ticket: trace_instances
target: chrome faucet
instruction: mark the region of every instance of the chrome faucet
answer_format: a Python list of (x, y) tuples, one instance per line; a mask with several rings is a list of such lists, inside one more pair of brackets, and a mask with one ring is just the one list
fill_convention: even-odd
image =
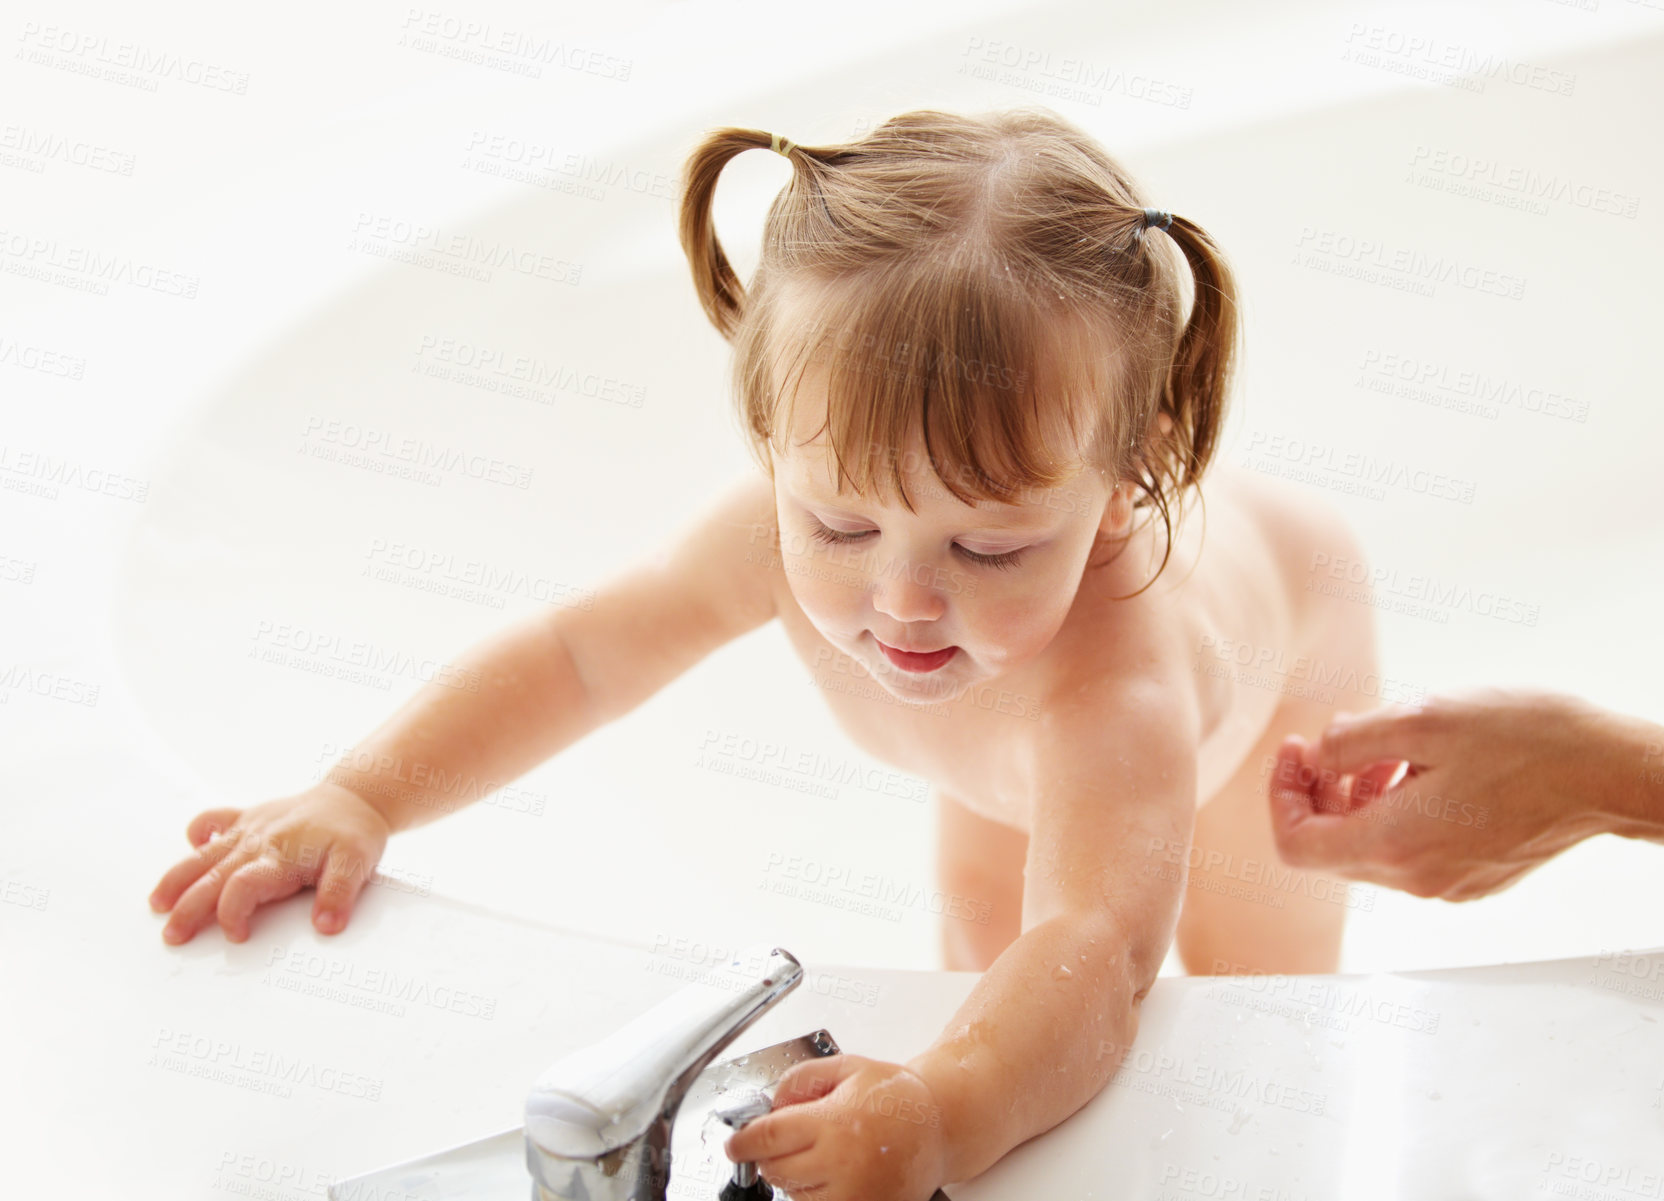
[[(831, 1037), (824, 1029), (709, 1068), (716, 1055), (801, 981), (803, 968), (785, 949), (757, 947), (735, 956), (726, 966), (690, 984), (600, 1042), (571, 1053), (550, 1066), (535, 1082), (525, 1104), (525, 1156), (533, 1181), (532, 1201), (665, 1201), (671, 1176), (671, 1135), (679, 1111), (697, 1097), (710, 1110), (724, 1093), (769, 1096), (786, 1068), (803, 1059), (839, 1053)], [(755, 1177), (742, 1171), (735, 1178), (748, 1185)]]

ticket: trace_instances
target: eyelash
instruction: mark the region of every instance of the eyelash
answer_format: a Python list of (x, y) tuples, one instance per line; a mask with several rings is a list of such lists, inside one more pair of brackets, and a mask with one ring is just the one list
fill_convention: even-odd
[[(979, 565), (1008, 570), (1018, 565), (1023, 553), (1021, 549), (994, 555), (983, 555), (956, 545), (957, 550)], [(811, 536), (824, 543), (834, 544), (858, 541), (872, 531), (867, 531), (860, 534), (848, 534), (833, 530), (816, 521), (811, 530)]]

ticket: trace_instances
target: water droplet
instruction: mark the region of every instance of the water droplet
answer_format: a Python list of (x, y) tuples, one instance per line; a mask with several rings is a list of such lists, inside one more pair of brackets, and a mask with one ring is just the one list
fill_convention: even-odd
[(1063, 979), (1072, 976), (1071, 970), (1065, 965), (1060, 963), (1055, 968), (1053, 973), (1054, 979)]

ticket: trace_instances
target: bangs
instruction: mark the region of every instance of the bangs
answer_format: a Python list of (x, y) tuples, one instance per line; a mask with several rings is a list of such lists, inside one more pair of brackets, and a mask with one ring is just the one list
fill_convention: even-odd
[[(900, 262), (841, 281), (804, 281), (769, 334), (770, 361), (783, 362), (785, 385), (776, 395), (768, 439), (778, 452), (794, 428), (799, 386), (809, 372), (824, 376), (826, 415), (811, 441), (825, 434), (825, 451), (835, 465), (838, 492), (848, 483), (858, 495), (897, 496), (913, 511), (904, 477), (926, 464), (961, 503), (984, 501), (1013, 504), (1073, 477), (1101, 451), (1114, 461), (1112, 347), (1106, 330), (1095, 329), (1063, 303), (1049, 283), (1025, 288), (1009, 267), (935, 262)], [(924, 453), (911, 449), (921, 437)]]

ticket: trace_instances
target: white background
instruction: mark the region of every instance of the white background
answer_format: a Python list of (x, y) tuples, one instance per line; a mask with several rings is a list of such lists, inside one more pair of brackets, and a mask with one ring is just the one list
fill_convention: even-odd
[[(1165, 206), (1204, 224), (1226, 247), (1244, 292), (1248, 341), (1225, 453), (1265, 464), (1268, 438), (1295, 439), (1331, 463), (1360, 453), (1461, 482), (1466, 503), (1401, 486), (1359, 496), (1336, 471), (1304, 484), (1345, 513), (1404, 594), (1429, 577), (1468, 600), (1378, 615), (1385, 673), (1428, 690), (1487, 683), (1539, 684), (1660, 721), (1663, 419), (1655, 368), (1664, 176), (1655, 134), (1664, 9), (1627, 0), (1504, 4), (842, 5), (829, 10), (723, 3), (580, 7), (295, 6), (248, 15), (216, 6), (11, 5), (0, 22), (0, 444), (0, 740), (8, 775), (0, 818), (0, 926), (13, 1050), (53, 1079), (40, 1112), (71, 1124), (79, 1088), (39, 1047), (75, 1043), (81, 1068), (140, 1062), (190, 986), (198, 1015), (222, 1013), (217, 980), (258, 965), (280, 930), (315, 941), (294, 913), (257, 917), (250, 947), (229, 949), (215, 930), (170, 951), (144, 901), (196, 810), (297, 791), (416, 686), (409, 676), (366, 686), (249, 656), (280, 625), (442, 662), (537, 602), (510, 596), (500, 608), (365, 576), (377, 548), (395, 543), (525, 571), (571, 595), (662, 545), (747, 462), (726, 394), (727, 348), (699, 311), (674, 232), (674, 177), (704, 130), (735, 123), (814, 144), (843, 141), (904, 108), (1047, 104), (1099, 137)], [(522, 808), (486, 804), (394, 840), (383, 868), (421, 894), (487, 916), (653, 948), (777, 942), (810, 961), (907, 970), (937, 966), (929, 901), (858, 915), (845, 904), (863, 879), (929, 896), (932, 818), (918, 782), (891, 780), (837, 731), (776, 627), (715, 653), (641, 708), (518, 781)], [(1456, 907), (1372, 890), (1350, 919), (1342, 970), (1365, 973), (1578, 955), (1661, 943), (1658, 848), (1603, 837), (1580, 846), (1499, 897)], [(368, 427), (511, 463), (531, 474), (525, 489), (450, 474), (436, 487), (305, 455), (312, 420)], [(426, 338), (492, 347), (609, 381), (639, 407), (558, 388), (535, 400), (420, 375)], [(576, 285), (500, 270), (488, 283), (390, 259), (402, 222), (514, 245), (582, 266)], [(1452, 408), (1453, 393), (1387, 397), (1360, 386), (1366, 364), (1391, 355), (1569, 398), (1584, 421), (1503, 404), (1490, 414)], [(881, 771), (877, 788), (846, 783), (832, 800), (695, 766), (701, 745), (732, 736)], [(758, 153), (732, 162), (718, 191), (718, 227), (743, 279), (786, 162)], [(1448, 281), (1418, 295), (1403, 272), (1357, 278), (1361, 243), (1523, 280), (1517, 299)], [(513, 33), (565, 41), (573, 65), (473, 50)], [(128, 500), (63, 480), (45, 496), (34, 464), (144, 495)], [(149, 1025), (101, 1030), (109, 1007), (148, 1007)], [(810, 897), (768, 889), (826, 872), (842, 881)], [(1434, 62), (1510, 65), (1459, 85)], [(518, 144), (577, 167), (525, 171)], [(1498, 595), (1530, 622), (1485, 615)], [(1521, 177), (1564, 190), (1528, 201)], [(1082, 63), (1109, 86), (1068, 85)]]

